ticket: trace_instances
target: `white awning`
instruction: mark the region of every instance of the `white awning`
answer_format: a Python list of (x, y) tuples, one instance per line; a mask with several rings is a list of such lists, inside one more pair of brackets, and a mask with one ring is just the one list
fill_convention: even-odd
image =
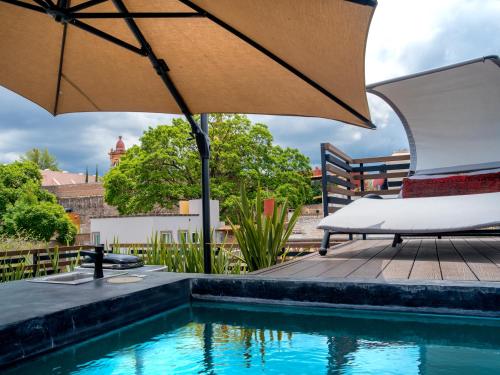
[(396, 111), (406, 129), (410, 145), (411, 161), (410, 170), (418, 174), (427, 174), (453, 172), (500, 167), (500, 60), (496, 55), (478, 59), (417, 74), (373, 84), (367, 87), (369, 92), (382, 98)]

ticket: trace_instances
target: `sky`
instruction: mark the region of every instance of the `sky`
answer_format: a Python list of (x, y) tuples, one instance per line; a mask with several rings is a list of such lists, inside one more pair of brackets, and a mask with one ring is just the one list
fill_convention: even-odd
[[(366, 55), (366, 84), (489, 55), (500, 55), (500, 0), (379, 0), (369, 33)], [(84, 172), (87, 165), (92, 172), (97, 163), (102, 173), (109, 168), (108, 151), (115, 145), (118, 135), (122, 135), (127, 147), (138, 142), (141, 135), (149, 126), (170, 123), (173, 116), (167, 115), (140, 113), (112, 113), (70, 114), (54, 117), (36, 105), (0, 86), (0, 163), (7, 163), (15, 160), (26, 151), (34, 147), (46, 148), (57, 158), (61, 169), (73, 172)], [(276, 142), (280, 146), (297, 148), (310, 158), (312, 165), (319, 164), (320, 142), (330, 142), (354, 157), (389, 155), (394, 151), (407, 148), (408, 144), (403, 128), (396, 116), (384, 102), (368, 94), (372, 120), (379, 128), (375, 131), (351, 126), (330, 120), (295, 117), (250, 115), (253, 121), (268, 124)]]

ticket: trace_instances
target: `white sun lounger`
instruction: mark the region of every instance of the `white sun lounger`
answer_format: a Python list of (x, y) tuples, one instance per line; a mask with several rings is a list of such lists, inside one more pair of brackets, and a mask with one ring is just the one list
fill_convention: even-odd
[(500, 225), (500, 192), (494, 193), (436, 197), (412, 198), (403, 199), (399, 198), (375, 199), (365, 198), (359, 199), (322, 220), (318, 228), (341, 233), (392, 234), (430, 234), (460, 232)]
[[(384, 99), (399, 116), (405, 128), (409, 140), (411, 160), (409, 175), (415, 178), (423, 178), (500, 168), (500, 60), (495, 55), (459, 64), (368, 86), (367, 91)], [(393, 246), (400, 242), (403, 235), (474, 234), (481, 234), (476, 230), (500, 225), (500, 192), (493, 193), (417, 198), (400, 198), (376, 199), (365, 197), (357, 200), (323, 219), (318, 227), (326, 231), (319, 254), (326, 254), (331, 233), (395, 234)], [(498, 230), (490, 233), (500, 234)]]

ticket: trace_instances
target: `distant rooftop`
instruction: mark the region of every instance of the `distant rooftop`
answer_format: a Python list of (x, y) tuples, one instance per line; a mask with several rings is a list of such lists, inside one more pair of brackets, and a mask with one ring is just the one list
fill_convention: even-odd
[(65, 184), (67, 185), (50, 185), (44, 186), (47, 190), (56, 195), (59, 199), (64, 198), (70, 198), (93, 197), (104, 197), (104, 188), (102, 183), (89, 182), (91, 183)]
[[(42, 186), (51, 186), (68, 185), (81, 184), (85, 183), (85, 173), (70, 173), (66, 171), (54, 171), (46, 169), (41, 171), (42, 176), (43, 178), (42, 182)], [(89, 175), (89, 182), (95, 182), (95, 175)]]

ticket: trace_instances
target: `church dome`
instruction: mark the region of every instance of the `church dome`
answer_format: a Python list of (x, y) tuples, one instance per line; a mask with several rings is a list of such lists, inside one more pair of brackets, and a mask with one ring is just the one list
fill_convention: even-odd
[(126, 150), (125, 145), (122, 139), (122, 136), (119, 136), (119, 138), (116, 144), (115, 152), (116, 151), (124, 151)]

